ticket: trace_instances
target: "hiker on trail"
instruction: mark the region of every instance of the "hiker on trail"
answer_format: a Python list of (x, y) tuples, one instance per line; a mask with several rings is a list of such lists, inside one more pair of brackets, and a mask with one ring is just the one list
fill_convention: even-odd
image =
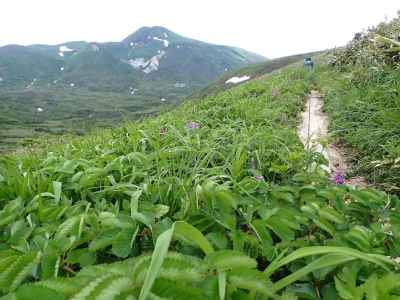
[(313, 69), (314, 65), (314, 63), (311, 57), (306, 57), (308, 58), (304, 58), (304, 64), (305, 68)]

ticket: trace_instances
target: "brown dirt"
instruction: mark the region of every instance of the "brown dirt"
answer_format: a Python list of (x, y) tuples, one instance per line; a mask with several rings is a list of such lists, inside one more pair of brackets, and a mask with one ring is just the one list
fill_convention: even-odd
[[(325, 157), (329, 164), (320, 166), (331, 174), (340, 172), (346, 175), (346, 172), (349, 168), (349, 164), (347, 161), (343, 150), (333, 144), (327, 144), (328, 140), (328, 130), (329, 120), (327, 115), (323, 111), (323, 100), (317, 91), (311, 91), (311, 93), (306, 104), (305, 110), (302, 114), (303, 121), (298, 128), (298, 134), (300, 139), (304, 145), (305, 149), (321, 153)], [(345, 184), (356, 187), (363, 187), (367, 186), (365, 179), (361, 177), (354, 177), (346, 180)]]

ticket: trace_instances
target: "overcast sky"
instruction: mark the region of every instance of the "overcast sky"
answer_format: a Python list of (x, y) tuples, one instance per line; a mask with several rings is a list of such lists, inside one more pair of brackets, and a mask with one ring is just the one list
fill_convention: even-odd
[(400, 8), (400, 0), (195, 0), (75, 0), (0, 0), (0, 45), (13, 43), (25, 45), (36, 43), (56, 44), (71, 40), (102, 41), (118, 41), (142, 26), (164, 26), (182, 35), (209, 42), (237, 46), (266, 56), (271, 58), (314, 50), (319, 50), (342, 45), (352, 38), (355, 33), (388, 18), (393, 17)]

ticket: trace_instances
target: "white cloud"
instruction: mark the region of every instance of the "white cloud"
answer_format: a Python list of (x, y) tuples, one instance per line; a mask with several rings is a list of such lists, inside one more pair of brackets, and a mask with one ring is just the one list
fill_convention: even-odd
[[(15, 0), (1, 0), (0, 21), (0, 44), (16, 43), (21, 44), (45, 43), (57, 45), (70, 40), (105, 41), (118, 41), (142, 26), (162, 25), (185, 36), (211, 42), (238, 46), (270, 57), (274, 57), (343, 45), (357, 32), (382, 20), (387, 16), (392, 17), (400, 7), (399, 0), (302, 0), (283, 0), (277, 1), (249, 0), (240, 6), (230, 0), (209, 0), (184, 2), (177, 0), (130, 1), (132, 0), (96, 1), (69, 0), (67, 5), (62, 0), (41, 0), (37, 1)], [(29, 25), (29, 31), (25, 30)]]

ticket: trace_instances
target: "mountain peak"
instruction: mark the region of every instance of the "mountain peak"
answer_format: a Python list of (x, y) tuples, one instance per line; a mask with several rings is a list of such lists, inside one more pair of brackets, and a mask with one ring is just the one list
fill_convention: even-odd
[(151, 39), (155, 37), (157, 38), (168, 39), (173, 38), (171, 39), (183, 38), (166, 28), (161, 26), (153, 26), (151, 27), (145, 26), (140, 28), (136, 31), (127, 37), (122, 41), (123, 43), (128, 44), (132, 42), (137, 42), (144, 41), (148, 39)]

